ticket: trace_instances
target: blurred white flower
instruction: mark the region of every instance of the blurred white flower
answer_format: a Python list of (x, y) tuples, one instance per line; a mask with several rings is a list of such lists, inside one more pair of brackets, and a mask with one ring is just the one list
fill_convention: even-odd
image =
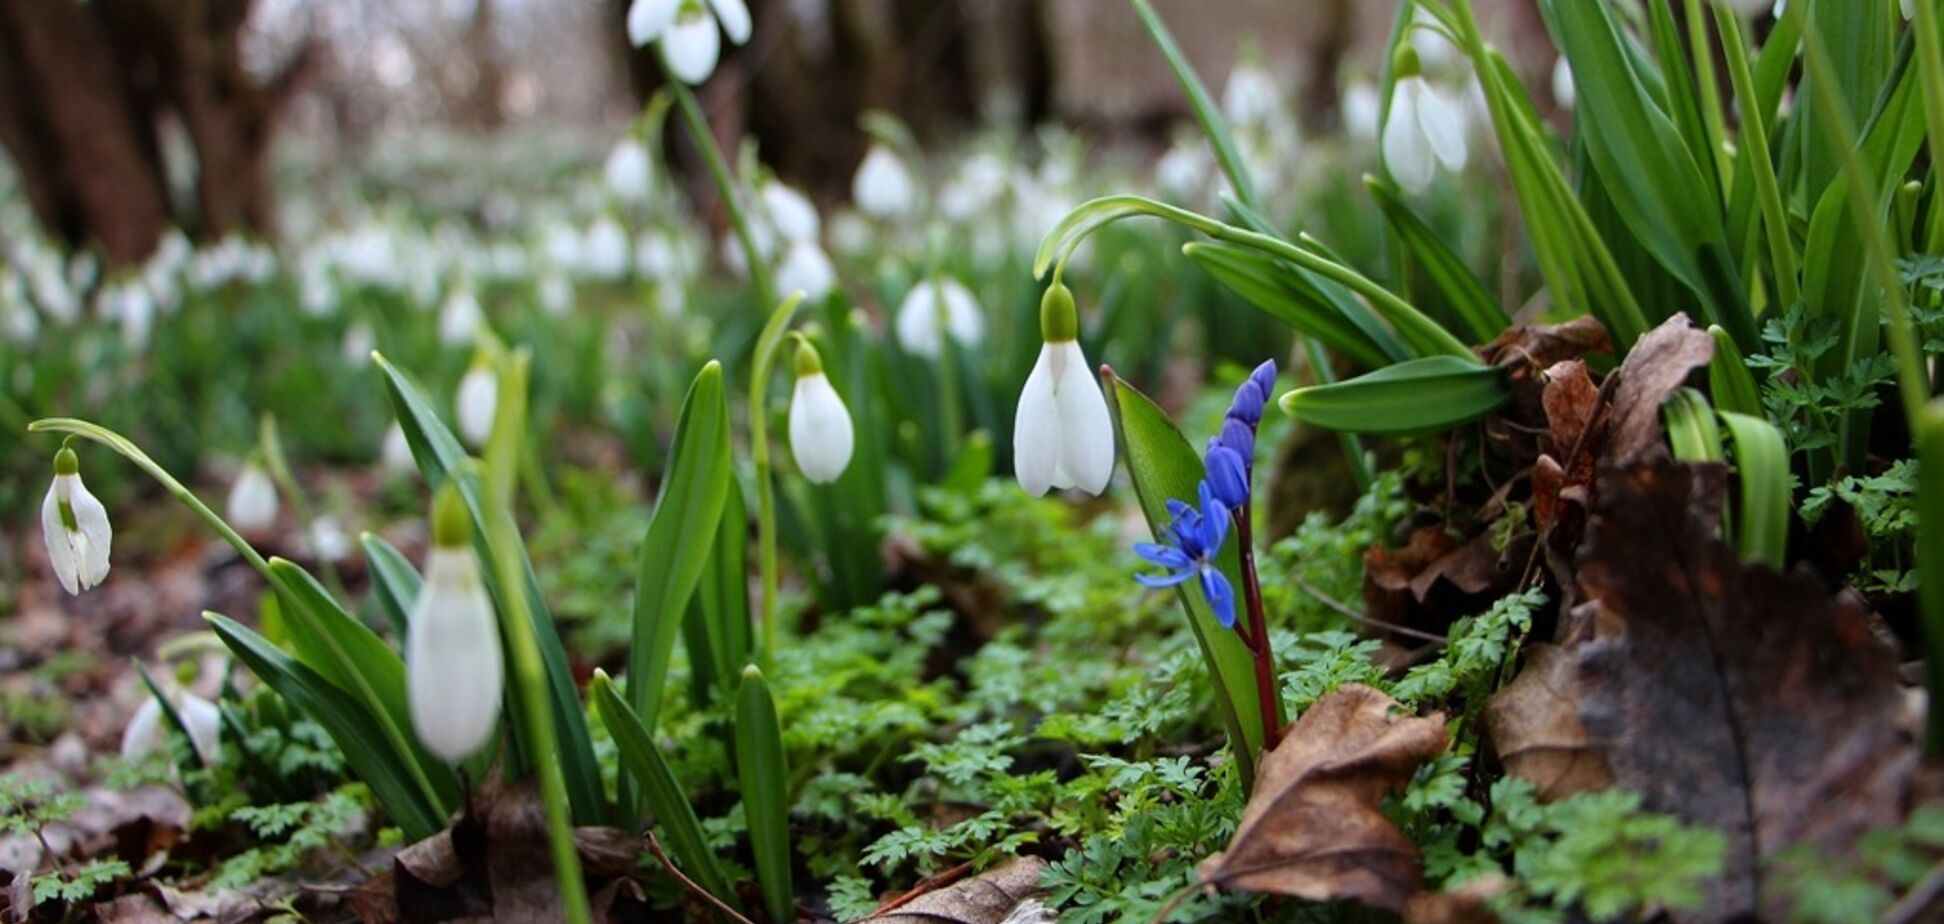
[(1452, 66), (1459, 56), (1459, 51), (1438, 27), (1438, 18), (1420, 6), (1416, 11), (1414, 27), (1409, 30), (1409, 41), (1425, 68), (1440, 71)]
[(465, 346), (473, 342), (483, 319), (483, 313), (479, 302), (468, 286), (460, 285), (450, 291), (441, 306), (438, 321), (438, 335), (440, 343), (449, 347)]
[(384, 434), (381, 445), (380, 460), (381, 468), (389, 473), (402, 474), (416, 471), (416, 462), (411, 450), (408, 440), (399, 424), (394, 422)]
[(1396, 82), (1387, 121), (1383, 128), (1382, 149), (1386, 165), (1401, 187), (1414, 195), (1428, 188), (1440, 162), (1451, 172), (1462, 171), (1468, 158), (1464, 124), (1456, 106), (1418, 75), (1404, 77)]
[(1007, 189), (1007, 166), (997, 156), (989, 152), (979, 152), (966, 160), (940, 190), (937, 202), (940, 213), (954, 221), (972, 220), (996, 205)]
[(476, 449), (484, 446), (490, 436), (497, 408), (498, 384), (495, 372), (487, 363), (476, 359), (461, 379), (455, 397), (456, 418), (460, 437), (470, 446)]
[(626, 20), (626, 27), (631, 44), (636, 47), (643, 47), (660, 37), (673, 22), (680, 0), (634, 0), (629, 8)]
[(799, 344), (795, 365), (796, 380), (788, 416), (788, 432), (791, 452), (806, 479), (815, 484), (829, 483), (841, 476), (851, 458), (854, 446), (853, 425), (844, 402), (829, 381), (813, 346), (806, 342)]
[(648, 150), (641, 140), (631, 134), (624, 137), (613, 146), (605, 161), (603, 173), (606, 185), (616, 198), (626, 202), (644, 202), (651, 196), (653, 180), (653, 164)]
[(957, 280), (946, 278), (936, 282), (928, 279), (915, 285), (901, 302), (895, 323), (895, 331), (901, 347), (911, 354), (936, 359), (942, 350), (941, 328), (960, 346), (976, 345), (983, 337), (983, 313), (973, 295)]
[(682, 272), (681, 258), (676, 249), (665, 234), (650, 231), (638, 236), (635, 247), (635, 270), (638, 275), (651, 280), (658, 280), (679, 276)]
[(1198, 201), (1206, 189), (1215, 165), (1206, 144), (1198, 137), (1181, 137), (1157, 160), (1155, 168), (1156, 185), (1165, 194), (1174, 199)]
[(540, 278), (537, 284), (538, 301), (544, 312), (552, 317), (563, 317), (572, 306), (574, 291), (571, 283), (565, 276), (557, 272), (550, 272)]
[(405, 657), (408, 677), (408, 701), (415, 733), (429, 751), (454, 764), (487, 744), (496, 730), (503, 691), (504, 670), (496, 616), (480, 576), (477, 558), (470, 542), (470, 521), (454, 483), (443, 484), (435, 501), (432, 526), (433, 544), (426, 561), (425, 579), (408, 621)]
[(810, 301), (822, 301), (836, 285), (836, 272), (828, 256), (814, 240), (802, 240), (791, 244), (776, 272), (776, 288), (781, 294), (801, 290)]
[(1027, 493), (1038, 498), (1052, 489), (1078, 488), (1096, 496), (1103, 492), (1111, 479), (1115, 457), (1113, 427), (1101, 388), (1077, 341), (1077, 314), (1070, 291), (1056, 282), (1043, 297), (1041, 313), (1044, 343), (1036, 363), (1023, 387), (1015, 417), (1014, 449), (1016, 478)]
[(375, 333), (369, 322), (359, 319), (346, 328), (341, 347), (345, 363), (355, 366), (362, 366), (370, 361), (371, 353), (376, 347)]
[(335, 563), (343, 560), (351, 552), (351, 539), (337, 516), (327, 514), (318, 517), (311, 523), (306, 536), (306, 545), (310, 552), (322, 561)]
[(1273, 75), (1257, 64), (1249, 62), (1238, 62), (1232, 69), (1224, 87), (1221, 105), (1224, 116), (1233, 125), (1246, 129), (1264, 126), (1282, 116), (1281, 91)]
[(764, 183), (760, 195), (764, 211), (770, 224), (784, 240), (796, 242), (812, 240), (818, 237), (820, 226), (819, 216), (815, 205), (802, 193), (780, 181), (771, 180)]
[(52, 569), (64, 589), (72, 595), (101, 584), (109, 571), (112, 529), (103, 505), (84, 485), (78, 473), (78, 457), (71, 448), (64, 447), (57, 452), (54, 463), (55, 476), (43, 502), (41, 516), (44, 539)]
[(852, 189), (853, 199), (860, 210), (877, 218), (889, 218), (904, 215), (913, 209), (916, 203), (916, 193), (914, 181), (906, 165), (898, 155), (882, 144), (874, 144), (861, 163), (854, 177)]
[(243, 468), (231, 486), (226, 502), (225, 517), (232, 526), (244, 533), (262, 532), (275, 525), (279, 504), (277, 490), (270, 476), (260, 464), (251, 460)]
[(630, 247), (627, 232), (612, 216), (602, 215), (590, 225), (582, 242), (581, 265), (588, 276), (615, 281), (626, 276), (629, 268)]
[(1381, 118), (1382, 101), (1379, 91), (1367, 81), (1358, 80), (1349, 84), (1344, 90), (1341, 105), (1341, 116), (1345, 131), (1351, 138), (1370, 143), (1378, 138)]
[(153, 328), (156, 306), (150, 294), (139, 278), (131, 277), (103, 290), (99, 298), (99, 312), (103, 318), (118, 322), (124, 344), (132, 350), (141, 350), (147, 346)]
[(629, 10), (628, 29), (631, 42), (638, 48), (656, 40), (670, 69), (680, 80), (693, 85), (703, 83), (713, 73), (719, 57), (722, 33), (726, 33), (731, 42), (740, 45), (749, 40), (753, 25), (745, 0), (710, 0), (705, 4), (699, 0), (636, 0)]
[[(214, 704), (187, 691), (173, 690), (169, 694), (170, 704), (186, 729), (193, 748), (204, 764), (215, 764), (220, 758), (220, 712)], [(120, 756), (125, 760), (131, 760), (152, 752), (161, 747), (166, 739), (160, 702), (154, 695), (146, 697), (124, 730), (120, 746)]]
[(1551, 78), (1552, 94), (1556, 105), (1563, 109), (1572, 109), (1576, 101), (1576, 83), (1570, 64), (1562, 55), (1555, 60)]

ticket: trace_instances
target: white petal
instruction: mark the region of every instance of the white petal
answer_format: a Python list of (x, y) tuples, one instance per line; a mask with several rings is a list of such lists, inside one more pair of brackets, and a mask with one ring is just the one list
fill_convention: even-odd
[(160, 702), (151, 694), (145, 698), (125, 728), (120, 743), (120, 756), (124, 759), (133, 759), (153, 751), (161, 742), (161, 715)]
[(851, 458), (854, 446), (854, 429), (846, 406), (825, 375), (820, 373), (799, 378), (795, 387), (789, 413), (788, 428), (791, 452), (803, 474), (812, 483), (828, 483), (840, 477)]
[(936, 300), (940, 297), (939, 288), (929, 281), (916, 284), (901, 302), (895, 324), (896, 333), (901, 347), (911, 354), (927, 358), (938, 358), (941, 346), (938, 320), (939, 308)]
[(1561, 56), (1555, 60), (1551, 81), (1553, 97), (1556, 105), (1563, 109), (1570, 109), (1574, 107), (1576, 99), (1576, 82), (1571, 66), (1565, 57)]
[(1022, 390), (1015, 416), (1015, 427), (1013, 441), (1015, 474), (1020, 485), (1030, 496), (1043, 496), (1054, 486), (1061, 456), (1061, 429), (1055, 387), (1063, 358), (1053, 344), (1044, 345)]
[(753, 30), (753, 22), (748, 8), (744, 0), (709, 0), (711, 7), (723, 30), (734, 44), (741, 45), (748, 41)]
[(445, 346), (463, 346), (471, 343), (482, 320), (482, 309), (477, 299), (466, 287), (453, 289), (441, 307), (438, 326), (439, 341)]
[(761, 197), (770, 222), (782, 237), (791, 241), (802, 241), (818, 237), (820, 224), (817, 210), (813, 203), (799, 191), (781, 182), (771, 181), (763, 186)]
[(887, 147), (880, 144), (872, 147), (860, 165), (853, 181), (853, 197), (859, 209), (870, 215), (882, 218), (898, 216), (910, 210), (916, 199), (912, 177), (901, 159)]
[(1111, 480), (1115, 458), (1113, 429), (1108, 409), (1098, 381), (1076, 340), (1058, 344), (1050, 344), (1045, 348), (1060, 350), (1066, 354), (1054, 387), (1061, 429), (1060, 444), (1060, 468), (1069, 476), (1072, 486), (1094, 495), (1102, 494)]
[(429, 751), (453, 763), (479, 750), (492, 736), (497, 723), (503, 683), (503, 665), (496, 618), (478, 574), (476, 560), (471, 548), (435, 548), (428, 557), (425, 582), (409, 618), (406, 645), (409, 707), (415, 731)]
[(55, 482), (51, 484), (42, 506), (42, 528), (51, 568), (62, 586), (70, 595), (79, 594), (78, 567), (76, 551), (60, 515), (58, 489), (60, 479), (69, 476), (56, 476)]
[(1405, 78), (1396, 85), (1387, 119), (1384, 125), (1381, 143), (1384, 161), (1392, 176), (1405, 191), (1414, 194), (1422, 193), (1430, 184), (1435, 168), (1435, 158), (1425, 142), (1419, 123), (1418, 108), (1422, 87), (1419, 78)]
[(208, 764), (216, 763), (220, 757), (220, 713), (216, 705), (192, 693), (182, 692), (177, 703), (177, 712), (188, 732), (192, 745), (201, 759)]
[(1457, 105), (1429, 85), (1421, 85), (1421, 94), (1417, 108), (1419, 124), (1429, 148), (1446, 168), (1454, 173), (1464, 170), (1468, 157), (1464, 117)]
[(269, 529), (274, 523), (278, 509), (278, 498), (275, 486), (269, 476), (261, 466), (249, 463), (242, 471), (232, 485), (226, 504), (226, 518), (234, 528), (244, 532), (255, 532)]
[(975, 345), (983, 339), (983, 311), (972, 293), (956, 280), (947, 279), (942, 288), (946, 304), (947, 328), (954, 341), (961, 345)]
[(618, 141), (605, 162), (603, 172), (606, 185), (617, 197), (626, 201), (640, 201), (646, 199), (652, 190), (653, 166), (646, 147), (636, 138), (630, 136)]
[(110, 569), (110, 549), (112, 541), (112, 530), (103, 504), (88, 490), (76, 474), (73, 479), (70, 504), (80, 531), (69, 536), (75, 543), (79, 583), (84, 590), (98, 585), (104, 580)]
[(695, 85), (705, 82), (716, 67), (720, 50), (721, 34), (714, 18), (702, 13), (689, 13), (678, 17), (667, 30), (660, 44), (664, 57), (673, 73), (684, 82)]
[(474, 448), (482, 447), (490, 436), (497, 407), (497, 378), (489, 368), (481, 366), (470, 369), (461, 380), (455, 401), (459, 436)]
[(398, 423), (393, 423), (385, 433), (381, 447), (380, 466), (387, 471), (397, 473), (416, 471), (416, 462), (412, 454), (409, 442)]
[(802, 290), (808, 300), (819, 301), (829, 294), (836, 284), (835, 269), (828, 257), (814, 241), (804, 241), (793, 244), (776, 273), (777, 291), (785, 293)]
[(674, 19), (680, 0), (634, 0), (629, 9), (627, 17), (627, 31), (631, 44), (636, 47), (643, 47), (659, 38), (668, 28)]

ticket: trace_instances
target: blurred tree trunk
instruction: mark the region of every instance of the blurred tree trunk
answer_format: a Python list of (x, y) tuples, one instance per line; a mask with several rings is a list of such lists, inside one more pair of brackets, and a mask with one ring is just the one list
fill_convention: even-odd
[[(142, 260), (172, 222), (208, 239), (243, 229), (273, 235), (275, 214), (269, 155), (275, 117), (308, 69), (314, 55), (308, 44), (269, 80), (258, 80), (242, 65), (238, 40), (252, 3), (245, 0), (0, 0), (0, 140), (18, 166), (28, 199), (47, 230), (73, 244), (96, 243), (111, 263)], [(172, 208), (157, 130), (166, 116), (178, 118), (197, 160), (195, 202)]]

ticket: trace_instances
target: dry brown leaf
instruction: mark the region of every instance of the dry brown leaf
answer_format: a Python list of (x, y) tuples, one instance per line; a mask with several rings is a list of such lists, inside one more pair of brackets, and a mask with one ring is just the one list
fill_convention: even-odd
[(999, 924), (1007, 919), (1026, 902), (1044, 893), (1039, 885), (1044, 861), (1027, 855), (974, 877), (939, 890), (921, 895), (889, 911), (866, 918), (866, 922), (893, 922), (897, 924)]
[(1546, 369), (1560, 362), (1595, 353), (1612, 353), (1611, 342), (1605, 327), (1596, 317), (1584, 316), (1561, 324), (1553, 325), (1525, 325), (1509, 328), (1479, 351), (1486, 362), (1503, 367), (1522, 367), (1534, 371)]
[(1707, 332), (1694, 327), (1686, 315), (1679, 312), (1637, 340), (1617, 373), (1619, 382), (1614, 391), (1607, 432), (1608, 439), (1603, 459), (1616, 464), (1627, 464), (1649, 455), (1665, 456), (1661, 408), (1667, 396), (1680, 386), (1692, 371), (1706, 365), (1713, 356), (1714, 342)]
[(1205, 860), (1199, 868), (1203, 883), (1235, 890), (1298, 897), (1315, 901), (1350, 900), (1399, 912), (1421, 887), (1420, 859), (1415, 846), (1381, 811), (1382, 798), (1405, 787), (1419, 765), (1440, 755), (1447, 745), (1442, 716), (1416, 717), (1399, 714), (1397, 702), (1371, 687), (1351, 684), (1325, 695), (1293, 725), (1280, 744), (1263, 756), (1256, 786), (1228, 849)]
[(1484, 731), (1509, 775), (1534, 782), (1539, 799), (1550, 801), (1581, 792), (1606, 788), (1612, 782), (1600, 755), (1591, 749), (1579, 713), (1578, 657), (1553, 645), (1533, 644), (1524, 649), (1525, 666), (1514, 680), (1489, 698), (1481, 714)]
[(1590, 746), (1599, 753), (1617, 785), (1642, 793), (1646, 807), (1719, 829), (1728, 837), (1727, 866), (1695, 920), (1788, 919), (1788, 908), (1764, 879), (1765, 860), (1797, 843), (1842, 852), (1861, 831), (1897, 824), (1916, 758), (1915, 742), (1898, 721), (1904, 703), (1894, 653), (1871, 632), (1872, 616), (1855, 594), (1830, 598), (1813, 576), (1745, 566), (1716, 534), (1725, 474), (1719, 466), (1682, 466), (1664, 460), (1602, 472), (1599, 501), (1577, 568), (1585, 602), (1574, 615), (1590, 638), (1577, 648), (1582, 718)]

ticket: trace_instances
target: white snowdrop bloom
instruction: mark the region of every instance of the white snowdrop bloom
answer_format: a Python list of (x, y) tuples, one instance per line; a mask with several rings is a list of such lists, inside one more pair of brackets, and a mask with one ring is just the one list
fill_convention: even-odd
[(806, 341), (799, 343), (795, 362), (796, 380), (788, 416), (788, 431), (791, 452), (806, 479), (815, 484), (829, 483), (841, 476), (852, 456), (854, 445), (853, 425), (846, 406), (824, 372), (816, 349)]
[(776, 271), (776, 288), (781, 292), (802, 291), (807, 299), (820, 302), (835, 288), (836, 272), (831, 260), (814, 240), (805, 240), (792, 244)]
[[(213, 703), (186, 691), (170, 691), (170, 704), (180, 719), (200, 760), (207, 764), (215, 764), (220, 758), (220, 711)], [(165, 722), (160, 702), (154, 695), (146, 697), (124, 730), (120, 746), (120, 756), (126, 760), (140, 757), (162, 747), (166, 739)]]
[(32, 264), (28, 272), (28, 282), (36, 303), (49, 320), (64, 326), (74, 323), (81, 315), (81, 305), (73, 290), (68, 286), (59, 269), (48, 263)]
[(1388, 120), (1383, 128), (1382, 145), (1384, 160), (1392, 175), (1407, 192), (1418, 194), (1428, 188), (1440, 163), (1451, 172), (1461, 171), (1467, 162), (1467, 144), (1463, 120), (1455, 105), (1417, 74), (1399, 79), (1395, 86)]
[(629, 8), (626, 20), (626, 27), (630, 43), (636, 47), (644, 47), (662, 36), (673, 22), (681, 0), (634, 0)]
[(322, 561), (339, 562), (348, 556), (351, 550), (351, 540), (341, 521), (335, 516), (327, 514), (314, 519), (307, 532), (306, 543), (309, 551)]
[(690, 0), (665, 33), (660, 43), (661, 51), (670, 69), (676, 77), (691, 85), (701, 84), (711, 76), (719, 60), (721, 39), (716, 21), (696, 3)]
[[(725, 266), (738, 276), (747, 279), (749, 270), (748, 256), (738, 235), (732, 230), (726, 230), (719, 239), (718, 247)], [(772, 259), (778, 250), (777, 233), (767, 222), (754, 222), (749, 226), (750, 238), (758, 259), (766, 263)]]
[(1242, 127), (1259, 127), (1267, 124), (1281, 116), (1281, 91), (1273, 75), (1261, 66), (1251, 63), (1237, 63), (1232, 69), (1224, 87), (1221, 105), (1224, 116), (1233, 124)]
[(772, 180), (764, 184), (761, 191), (761, 201), (769, 223), (784, 240), (798, 242), (813, 240), (819, 236), (820, 222), (816, 206), (799, 191), (780, 181)]
[(40, 325), (38, 316), (27, 302), (23, 285), (19, 276), (10, 267), (0, 267), (0, 335), (17, 346), (25, 347), (31, 345), (37, 337)]
[(103, 315), (119, 322), (123, 343), (133, 350), (140, 350), (148, 346), (157, 306), (145, 286), (137, 279), (130, 279), (116, 285), (104, 293)]
[(484, 361), (476, 359), (460, 380), (455, 399), (456, 421), (460, 437), (472, 448), (483, 447), (490, 435), (497, 409), (498, 383), (494, 370)]
[(861, 163), (853, 179), (852, 194), (857, 207), (867, 214), (881, 219), (905, 215), (914, 208), (917, 196), (913, 177), (903, 160), (889, 148), (882, 144), (874, 144)]
[(603, 215), (590, 225), (582, 242), (581, 265), (589, 276), (605, 279), (619, 279), (627, 275), (630, 261), (630, 245), (627, 233), (614, 217)]
[(1073, 298), (1064, 285), (1056, 282), (1043, 297), (1041, 315), (1044, 346), (1023, 388), (1015, 416), (1014, 465), (1018, 483), (1032, 496), (1042, 496), (1052, 489), (1077, 488), (1095, 496), (1103, 492), (1111, 479), (1115, 457), (1113, 429), (1105, 397), (1077, 341), (1078, 323)]
[(440, 487), (434, 505), (432, 529), (433, 545), (426, 561), (424, 582), (409, 617), (405, 649), (409, 710), (416, 735), (430, 752), (454, 764), (488, 744), (496, 731), (503, 688), (504, 672), (498, 626), (492, 603), (484, 587), (470, 539), (471, 523), (454, 481), (449, 480)]
[(399, 424), (395, 422), (387, 430), (382, 439), (380, 451), (380, 466), (386, 472), (396, 474), (410, 473), (417, 470), (416, 463), (408, 440)]
[(1346, 133), (1358, 140), (1372, 142), (1378, 138), (1381, 119), (1381, 96), (1377, 88), (1366, 81), (1358, 80), (1345, 87), (1341, 103), (1341, 117)]
[(542, 276), (537, 283), (537, 294), (539, 303), (543, 311), (551, 317), (560, 317), (565, 315), (572, 306), (574, 291), (571, 282), (559, 272), (549, 271), (546, 275)]
[(441, 306), (438, 321), (438, 336), (441, 344), (450, 347), (463, 346), (473, 343), (483, 319), (483, 312), (479, 302), (468, 286), (460, 285), (450, 291)]
[(835, 214), (830, 223), (830, 241), (839, 254), (855, 257), (864, 255), (872, 250), (877, 239), (876, 230), (868, 219), (856, 211), (847, 209)]
[(636, 137), (629, 135), (617, 142), (608, 155), (604, 164), (603, 175), (607, 187), (616, 198), (626, 202), (643, 202), (649, 198), (653, 187), (653, 164), (647, 147)]
[(1205, 191), (1213, 169), (1212, 156), (1200, 140), (1183, 138), (1170, 147), (1156, 162), (1155, 173), (1157, 187), (1171, 197), (1179, 199), (1197, 199)]
[(980, 152), (967, 159), (941, 189), (938, 198), (938, 206), (941, 214), (954, 221), (971, 220), (996, 205), (1007, 189), (1008, 171), (1006, 164), (991, 152)]
[(337, 306), (337, 294), (330, 278), (319, 261), (310, 261), (299, 275), (299, 298), (300, 308), (307, 317), (318, 318), (329, 316)]
[(583, 244), (582, 237), (577, 229), (563, 221), (556, 220), (546, 223), (541, 236), (541, 249), (548, 262), (558, 267), (579, 268), (581, 251)]
[(1552, 71), (1551, 85), (1554, 101), (1561, 109), (1572, 109), (1576, 101), (1576, 82), (1570, 65), (1565, 56), (1556, 58)]
[(261, 465), (251, 460), (243, 468), (231, 486), (226, 502), (225, 519), (239, 531), (247, 533), (266, 531), (274, 525), (279, 505), (277, 489), (269, 475)]
[(55, 476), (43, 502), (41, 515), (44, 538), (52, 569), (64, 589), (71, 595), (101, 584), (109, 571), (112, 530), (104, 506), (84, 485), (78, 473), (78, 457), (71, 448), (64, 447), (56, 453), (54, 464)]
[(341, 348), (344, 360), (348, 365), (361, 366), (369, 362), (371, 354), (376, 347), (376, 336), (372, 327), (368, 321), (360, 319), (348, 326), (344, 335)]
[(676, 249), (665, 234), (651, 231), (638, 236), (635, 247), (635, 271), (639, 275), (652, 281), (680, 275), (682, 270), (682, 260)]
[(982, 310), (970, 291), (954, 279), (947, 278), (937, 282), (927, 280), (916, 284), (901, 302), (895, 323), (895, 331), (902, 348), (915, 355), (936, 359), (942, 350), (941, 327), (960, 346), (976, 345), (982, 338), (984, 321)]

